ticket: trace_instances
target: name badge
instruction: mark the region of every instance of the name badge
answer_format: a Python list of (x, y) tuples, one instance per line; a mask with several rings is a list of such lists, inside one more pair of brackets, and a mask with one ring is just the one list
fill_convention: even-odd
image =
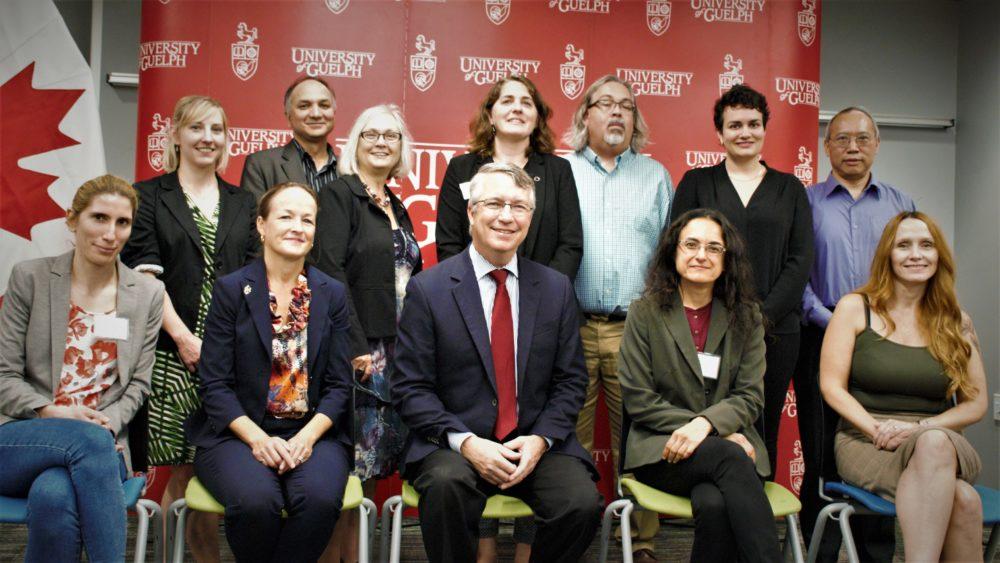
[(105, 315), (95, 315), (94, 330), (95, 336), (100, 339), (109, 340), (120, 340), (124, 341), (128, 339), (129, 327), (129, 322), (128, 318), (121, 318), (111, 314)]
[(721, 356), (713, 354), (703, 353), (698, 353), (698, 358), (703, 378), (717, 380), (721, 363)]
[(463, 182), (459, 184), (460, 189), (464, 200), (469, 200), (471, 197), (471, 181)]

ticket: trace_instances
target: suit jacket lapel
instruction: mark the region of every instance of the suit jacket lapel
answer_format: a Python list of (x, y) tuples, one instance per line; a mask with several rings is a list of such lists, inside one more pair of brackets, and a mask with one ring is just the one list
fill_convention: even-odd
[(546, 194), (545, 187), (545, 168), (543, 156), (538, 153), (532, 153), (529, 157), (524, 169), (527, 174), (533, 179), (535, 192), (535, 207), (525, 240), (518, 249), (518, 255), (523, 256), (532, 254), (539, 235), (541, 221), (545, 219), (542, 216)]
[(176, 173), (164, 177), (163, 182), (165, 189), (162, 195), (162, 199), (166, 208), (167, 208), (194, 243), (196, 248), (200, 251), (201, 247), (201, 238), (192, 214), (191, 210), (186, 201), (181, 187), (177, 179)]
[(319, 278), (318, 270), (312, 267), (307, 267), (307, 275), (311, 296), (309, 311), (307, 342), (307, 361), (308, 369), (307, 373), (311, 376), (315, 372), (314, 367), (322, 346), (327, 339), (325, 332), (329, 317), (330, 296), (327, 282)]
[(713, 354), (719, 354), (719, 350), (722, 340), (728, 329), (729, 325), (729, 313), (727, 308), (724, 304), (721, 299), (713, 299), (713, 303), (705, 348), (705, 352)]
[(666, 313), (666, 317), (664, 321), (667, 329), (671, 334), (682, 355), (694, 373), (701, 377), (700, 363), (697, 357), (697, 351), (695, 347), (690, 328), (679, 293), (675, 294), (675, 301), (673, 305)]
[(235, 201), (235, 188), (228, 185), (220, 178), (218, 178), (219, 188), (219, 201), (220, 213), (216, 230), (215, 245), (216, 254), (222, 248), (226, 238), (231, 228), (238, 216), (242, 215), (244, 203)]
[(139, 320), (136, 315), (138, 304), (138, 298), (135, 287), (135, 282), (129, 274), (121, 275), (125, 270), (124, 265), (119, 261), (118, 265), (119, 277), (116, 308), (116, 317), (128, 319), (128, 340), (123, 342), (117, 342), (118, 375), (120, 384), (125, 387), (129, 379), (134, 350), (141, 350), (141, 344), (137, 345), (136, 338), (144, 337), (144, 330), (134, 330)]
[(301, 159), (297, 150), (292, 141), (285, 145), (282, 155), (281, 167), (289, 181), (308, 185), (302, 165)]
[(49, 292), (50, 301), (49, 306), (50, 312), (51, 382), (51, 387), (53, 394), (57, 391), (59, 387), (66, 344), (68, 315), (70, 310), (71, 279), (72, 261), (75, 252), (71, 251), (59, 257), (53, 265), (51, 272)]
[(269, 298), (269, 292), (263, 259), (257, 259), (248, 270), (242, 285), (242, 292), (261, 340), (262, 345), (271, 357), (273, 334)]
[(525, 261), (519, 260), (519, 277), (518, 281), (519, 297), (518, 341), (516, 362), (517, 368), (517, 381), (518, 397), (520, 397), (527, 374), (527, 362), (530, 355), (536, 320), (537, 307), (540, 297), (537, 288), (539, 281), (533, 269), (528, 266)]
[(478, 284), (467, 249), (463, 253), (461, 260), (457, 261), (457, 266), (451, 277), (457, 282), (452, 291), (454, 298), (476, 348), (486, 372), (488, 380), (495, 394), (496, 391), (495, 375), (488, 331)]

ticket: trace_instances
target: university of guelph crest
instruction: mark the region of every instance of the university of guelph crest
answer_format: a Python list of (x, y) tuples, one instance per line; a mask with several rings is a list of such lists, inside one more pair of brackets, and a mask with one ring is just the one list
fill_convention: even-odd
[(669, 28), (671, 16), (671, 4), (670, 0), (646, 0), (646, 21), (648, 29), (656, 36), (661, 36)]
[(808, 47), (814, 42), (816, 34), (816, 27), (817, 21), (815, 11), (815, 0), (802, 0), (803, 9), (797, 13), (797, 26), (798, 36), (803, 45)]
[(162, 118), (160, 113), (154, 113), (152, 125), (153, 131), (147, 138), (147, 159), (150, 166), (155, 172), (160, 172), (164, 171), (166, 152), (169, 146), (169, 140), (168, 133), (170, 126), (170, 118)]
[(807, 150), (805, 146), (799, 146), (798, 155), (799, 164), (795, 165), (794, 170), (794, 174), (803, 184), (807, 186), (813, 183), (813, 169), (812, 164), (813, 156), (811, 152)]
[(325, 5), (332, 13), (336, 14), (340, 14), (348, 7), (350, 0), (325, 0)]
[(415, 46), (418, 52), (410, 56), (410, 79), (413, 86), (422, 92), (426, 92), (433, 84), (436, 76), (436, 67), (437, 57), (432, 54), (436, 46), (434, 40), (427, 40), (423, 34), (419, 34), (416, 38)]
[(560, 65), (560, 83), (563, 94), (569, 99), (576, 99), (583, 90), (585, 79), (586, 68), (582, 63), (584, 56), (584, 52), (582, 49), (576, 50), (572, 44), (566, 44), (565, 55), (567, 62)]
[(510, 14), (511, 4), (511, 0), (485, 0), (485, 7), (486, 13), (490, 21), (496, 25), (500, 25), (505, 22)]
[(260, 52), (260, 46), (254, 43), (258, 35), (257, 27), (249, 28), (245, 22), (239, 22), (236, 33), (240, 41), (231, 44), (231, 66), (234, 73), (240, 80), (247, 81), (257, 72)]
[(742, 84), (744, 80), (743, 76), (740, 72), (743, 67), (742, 59), (737, 59), (731, 54), (726, 54), (723, 63), (725, 71), (719, 75), (719, 88), (720, 96), (729, 90), (734, 86), (738, 84)]

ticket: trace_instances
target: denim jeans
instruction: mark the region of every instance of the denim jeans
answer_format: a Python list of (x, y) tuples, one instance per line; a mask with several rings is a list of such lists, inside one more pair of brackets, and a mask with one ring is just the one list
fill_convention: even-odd
[(126, 515), (122, 482), (125, 475), (123, 460), (117, 452), (111, 432), (95, 424), (77, 420), (48, 418), (15, 421), (0, 425), (0, 495), (28, 498), (28, 543), (25, 562), (80, 561), (81, 540), (90, 561), (96, 563), (121, 563), (125, 558), (126, 532)]

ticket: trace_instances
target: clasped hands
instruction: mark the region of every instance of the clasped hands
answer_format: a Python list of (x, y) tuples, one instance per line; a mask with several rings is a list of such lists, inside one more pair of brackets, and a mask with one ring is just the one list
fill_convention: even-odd
[[(711, 424), (706, 418), (700, 416), (693, 419), (673, 432), (664, 447), (662, 458), (671, 463), (676, 463), (690, 457), (698, 447), (711, 432), (713, 428)], [(754, 448), (746, 437), (740, 433), (732, 433), (723, 438), (741, 446), (748, 456), (755, 461), (756, 455)]]
[[(79, 420), (96, 424), (109, 431), (114, 436), (115, 432), (111, 425), (111, 421), (110, 417), (92, 408), (81, 405), (62, 405), (50, 404), (38, 409), (36, 412), (40, 418), (58, 418)], [(116, 451), (120, 452), (124, 451), (124, 446), (116, 443), (115, 445)]]
[(277, 471), (279, 475), (283, 474), (308, 461), (312, 454), (314, 442), (297, 434), (287, 440), (276, 436), (267, 436), (254, 441), (250, 444), (253, 457), (262, 464)]
[(536, 435), (519, 436), (502, 444), (472, 435), (463, 441), (460, 454), (468, 460), (483, 479), (503, 490), (509, 489), (519, 483), (532, 472), (541, 457), (548, 450), (548, 445), (544, 438)]
[(889, 451), (894, 451), (920, 426), (916, 423), (895, 420), (893, 419), (887, 419), (875, 422), (875, 435), (871, 438), (876, 448)]

